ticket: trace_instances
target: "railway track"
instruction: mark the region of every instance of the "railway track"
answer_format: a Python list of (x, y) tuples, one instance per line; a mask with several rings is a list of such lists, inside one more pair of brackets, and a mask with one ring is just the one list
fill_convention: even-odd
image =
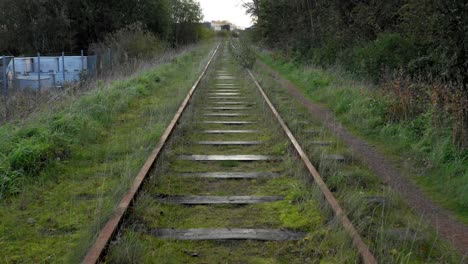
[[(89, 251), (83, 263), (107, 262), (112, 263), (143, 262), (166, 263), (259, 263), (273, 261), (297, 263), (316, 262), (323, 260), (334, 262), (351, 262), (361, 260), (365, 263), (376, 263), (375, 259), (319, 175), (251, 72), (239, 68), (226, 47), (218, 47), (179, 109), (160, 141), (137, 177), (131, 189), (122, 200), (114, 215), (101, 231), (94, 245)], [(324, 198), (334, 214), (327, 216), (327, 210), (322, 208), (317, 192)], [(335, 218), (342, 228), (330, 228), (330, 220)], [(330, 155), (330, 162), (341, 162), (342, 157)], [(307, 179), (313, 179), (316, 190), (307, 183)], [(327, 142), (317, 142), (319, 146)]]

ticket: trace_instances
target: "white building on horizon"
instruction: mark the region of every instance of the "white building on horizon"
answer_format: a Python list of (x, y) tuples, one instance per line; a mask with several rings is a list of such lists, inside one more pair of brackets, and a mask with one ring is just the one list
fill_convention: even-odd
[(237, 26), (227, 21), (220, 21), (222, 22), (217, 21), (214, 21), (210, 22), (206, 22), (210, 24), (210, 28), (214, 30), (215, 31), (223, 31), (221, 30), (234, 31), (238, 29), (238, 27)]

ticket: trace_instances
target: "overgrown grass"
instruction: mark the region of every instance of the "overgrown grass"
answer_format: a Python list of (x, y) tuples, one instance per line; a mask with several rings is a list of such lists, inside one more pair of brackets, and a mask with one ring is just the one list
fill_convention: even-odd
[[(380, 263), (459, 263), (463, 261), (454, 248), (444, 241), (440, 240), (434, 230), (408, 208), (398, 195), (387, 186), (364, 164), (354, 157), (353, 153), (329, 131), (325, 129), (321, 121), (311, 116), (305, 107), (291, 96), (269, 71), (260, 67), (256, 69), (258, 79), (291, 130), (300, 143), (336, 198), (367, 244)], [(327, 159), (329, 154), (342, 154), (345, 158), (346, 162), (338, 162)], [(326, 141), (333, 142), (328, 146), (319, 146), (309, 143), (314, 141)]]
[(392, 100), (396, 100), (390, 95), (356, 81), (340, 72), (327, 71), (295, 64), (273, 56), (269, 53), (265, 52), (258, 54), (261, 60), (278, 71), (284, 76), (296, 84), (308, 98), (315, 102), (321, 103), (332, 109), (340, 120), (356, 134), (372, 142), (395, 160), (404, 165), (403, 168), (410, 177), (421, 186), (436, 200), (457, 214), (462, 221), (468, 224), (468, 151), (463, 151), (454, 146), (450, 127), (435, 128), (431, 123), (437, 116), (437, 109), (426, 109), (414, 118), (399, 121), (390, 119)]
[[(227, 67), (238, 77), (236, 81), (250, 101), (255, 100), (255, 106), (246, 112), (255, 114), (254, 119), (257, 123), (252, 127), (262, 131), (262, 136), (255, 135), (243, 136), (238, 135), (236, 139), (254, 140), (261, 139), (266, 140), (264, 145), (252, 147), (237, 146), (227, 150), (223, 147), (200, 147), (193, 144), (195, 140), (213, 140), (213, 135), (201, 135), (197, 132), (213, 125), (200, 124), (199, 120), (204, 120), (205, 106), (211, 103), (206, 94), (208, 89), (214, 86), (214, 78), (207, 77), (197, 91), (174, 136), (152, 172), (150, 179), (143, 189), (127, 222), (119, 234), (115, 243), (111, 246), (108, 263), (303, 263), (357, 263), (358, 256), (349, 239), (339, 225), (330, 224), (334, 218), (323, 204), (318, 190), (306, 183), (304, 170), (289, 154), (288, 145), (278, 126), (248, 77), (232, 60), (224, 61), (218, 60), (217, 65)], [(308, 235), (300, 241), (186, 241), (167, 239), (159, 239), (149, 233), (156, 228), (260, 228), (305, 231)], [(285, 199), (278, 202), (250, 205), (202, 205), (188, 206), (168, 204), (153, 198), (160, 195), (283, 195)], [(176, 160), (179, 154), (226, 154), (235, 149), (240, 154), (267, 154), (273, 152), (284, 157), (284, 161), (272, 162), (197, 162)], [(186, 172), (214, 172), (212, 171), (277, 172), (281, 175), (276, 178), (233, 180), (207, 179), (178, 177), (178, 174)], [(227, 140), (234, 139), (232, 135), (219, 135), (219, 140)], [(216, 125), (215, 129), (234, 129), (225, 125)], [(236, 120), (246, 120), (254, 118), (237, 117)], [(238, 129), (247, 129), (244, 125)]]
[(0, 207), (0, 246), (2, 250), (1, 262), (39, 263), (44, 262), (79, 262), (102, 225), (106, 220), (142, 165), (172, 117), (205, 63), (212, 45), (204, 45), (175, 58), (172, 62), (155, 67), (126, 80), (117, 81), (92, 91), (75, 102), (57, 111), (41, 113), (23, 122), (0, 127), (0, 167), (2, 199)]

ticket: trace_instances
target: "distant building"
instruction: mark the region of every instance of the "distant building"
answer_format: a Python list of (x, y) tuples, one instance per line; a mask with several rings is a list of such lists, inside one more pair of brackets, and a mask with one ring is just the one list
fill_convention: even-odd
[(204, 24), (208, 25), (209, 23), (210, 28), (214, 30), (215, 31), (233, 31), (237, 29), (237, 26), (227, 21), (214, 21), (210, 22), (205, 22)]
[(224, 24), (220, 23), (212, 22), (211, 24), (211, 28), (216, 31), (221, 31)]

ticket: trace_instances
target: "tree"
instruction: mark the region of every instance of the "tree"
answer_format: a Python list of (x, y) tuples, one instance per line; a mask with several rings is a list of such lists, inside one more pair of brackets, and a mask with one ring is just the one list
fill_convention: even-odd
[(174, 28), (173, 35), (173, 45), (177, 46), (181, 44), (184, 44), (197, 41), (198, 36), (197, 31), (199, 24), (203, 18), (202, 11), (199, 3), (193, 0), (174, 0), (172, 6), (172, 10), (171, 15), (173, 27)]
[(134, 23), (139, 22), (143, 27), (163, 40), (172, 41), (177, 45), (192, 42), (198, 40), (198, 28), (196, 24), (201, 21), (202, 17), (201, 9), (198, 3), (193, 0), (141, 0), (137, 1), (117, 0), (17, 0), (0, 0), (0, 52), (13, 55), (43, 53), (57, 53), (61, 51), (76, 52), (81, 49), (87, 49), (91, 43), (102, 41), (107, 35)]

